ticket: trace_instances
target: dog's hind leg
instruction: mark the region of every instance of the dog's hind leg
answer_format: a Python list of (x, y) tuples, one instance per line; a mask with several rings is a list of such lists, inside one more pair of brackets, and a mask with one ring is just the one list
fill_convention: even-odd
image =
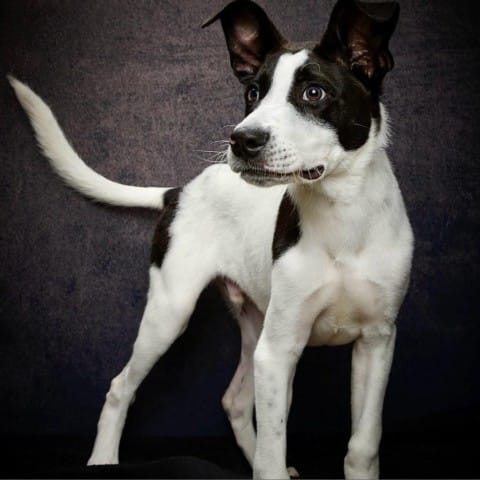
[(199, 265), (198, 261), (192, 261), (188, 253), (176, 249), (166, 255), (162, 269), (152, 265), (150, 272), (150, 284), (147, 303), (130, 359), (122, 371), (113, 380), (98, 422), (98, 430), (92, 454), (88, 462), (89, 465), (108, 464), (118, 463), (118, 454), (120, 439), (129, 406), (134, 397), (135, 391), (161, 355), (163, 355), (174, 341), (185, 329), (199, 295), (211, 278), (203, 264)]
[(227, 281), (226, 284), (228, 297), (232, 306), (233, 313), (237, 320), (241, 333), (241, 352), (240, 361), (231, 382), (222, 399), (222, 405), (228, 417), (237, 443), (252, 467), (255, 452), (256, 438), (253, 422), (254, 394), (253, 359), (253, 354), (263, 325), (263, 315), (238, 287)]

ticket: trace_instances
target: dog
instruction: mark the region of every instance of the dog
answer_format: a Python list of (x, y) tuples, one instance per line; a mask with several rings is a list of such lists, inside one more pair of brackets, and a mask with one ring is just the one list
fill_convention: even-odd
[[(292, 396), (292, 384), (297, 362), (306, 345), (339, 345), (353, 342), (352, 365), (352, 432), (343, 468), (347, 479), (378, 478), (382, 406), (392, 360), (396, 332), (395, 321), (409, 284), (414, 239), (402, 196), (385, 150), (389, 132), (387, 112), (380, 102), (382, 79), (394, 66), (388, 44), (398, 21), (399, 7), (396, 2), (366, 3), (355, 0), (338, 0), (320, 42), (291, 43), (282, 36), (261, 7), (249, 0), (234, 0), (202, 26), (221, 20), (233, 71), (245, 89), (246, 117), (234, 128), (222, 163), (210, 166), (183, 188), (143, 188), (113, 183), (90, 169), (71, 148), (49, 107), (28, 87), (13, 77), (8, 78), (30, 119), (40, 146), (56, 172), (72, 187), (92, 199), (109, 204), (160, 209), (162, 213), (153, 238), (148, 298), (131, 357), (121, 373), (112, 380), (98, 424), (98, 432), (88, 465), (117, 463), (119, 443), (128, 408), (140, 383), (155, 363), (185, 329), (199, 295), (212, 280), (218, 279), (241, 330), (241, 360), (222, 401), (238, 443), (252, 467), (254, 478), (289, 478), (286, 462), (286, 424)], [(256, 431), (251, 418), (255, 407)]]

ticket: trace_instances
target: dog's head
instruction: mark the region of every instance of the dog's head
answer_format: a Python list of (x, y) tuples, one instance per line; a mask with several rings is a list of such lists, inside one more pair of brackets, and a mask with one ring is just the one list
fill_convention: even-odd
[(251, 0), (235, 0), (203, 25), (208, 26), (217, 19), (221, 20), (234, 73), (245, 87), (246, 117), (235, 128), (231, 136), (227, 158), (232, 169), (240, 174), (248, 182), (260, 185), (296, 182), (309, 183), (315, 182), (331, 173), (348, 167), (374, 136), (379, 135), (381, 120), (379, 98), (383, 77), (393, 66), (392, 56), (388, 49), (388, 43), (398, 21), (399, 7), (396, 2), (369, 3), (352, 0), (339, 0), (334, 8), (326, 31), (321, 41), (302, 44), (290, 43), (282, 36), (263, 10)]

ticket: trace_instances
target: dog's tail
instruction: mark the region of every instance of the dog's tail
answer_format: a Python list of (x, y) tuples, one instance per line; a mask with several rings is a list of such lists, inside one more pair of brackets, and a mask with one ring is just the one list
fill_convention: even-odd
[(46, 156), (55, 172), (69, 185), (86, 196), (97, 201), (117, 206), (140, 207), (159, 209), (163, 208), (163, 199), (165, 192), (170, 188), (129, 186), (111, 181), (96, 172), (86, 165), (68, 142), (53, 113), (46, 103), (27, 86), (12, 76), (7, 77), (14, 90), (19, 101), (29, 118), (42, 152)]

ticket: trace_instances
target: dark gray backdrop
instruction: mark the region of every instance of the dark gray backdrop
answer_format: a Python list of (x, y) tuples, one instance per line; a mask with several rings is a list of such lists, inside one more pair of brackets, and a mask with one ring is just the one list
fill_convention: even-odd
[[(182, 185), (205, 167), (207, 155), (196, 150), (214, 150), (218, 144), (209, 142), (228, 138), (228, 126), (242, 119), (242, 91), (231, 73), (220, 24), (201, 31), (200, 23), (223, 4), (221, 0), (193, 1), (22, 1), (2, 1), (0, 27), (0, 143), (1, 147), (0, 232), (0, 426), (3, 435), (83, 435), (92, 437), (109, 380), (117, 374), (128, 358), (142, 312), (146, 293), (149, 245), (158, 213), (105, 207), (91, 203), (62, 185), (37, 150), (29, 125), (6, 82), (4, 74), (10, 72), (27, 82), (51, 105), (72, 144), (91, 167), (114, 180), (139, 185)], [(386, 430), (404, 430), (425, 418), (460, 411), (473, 411), (480, 402), (478, 288), (478, 174), (479, 44), (474, 1), (435, 1), (401, 0), (401, 19), (391, 47), (397, 66), (386, 80), (384, 101), (391, 114), (392, 140), (389, 151), (403, 191), (417, 239), (411, 289), (399, 319), (398, 345), (385, 407)], [(224, 435), (230, 432), (219, 402), (234, 370), (239, 351), (238, 330), (211, 289), (202, 298), (189, 330), (151, 374), (139, 393), (126, 429), (130, 435)], [(299, 366), (290, 425), (293, 432), (344, 431), (348, 428), (349, 347), (308, 351)], [(283, 34), (295, 40), (321, 38), (333, 0), (261, 1)]]

